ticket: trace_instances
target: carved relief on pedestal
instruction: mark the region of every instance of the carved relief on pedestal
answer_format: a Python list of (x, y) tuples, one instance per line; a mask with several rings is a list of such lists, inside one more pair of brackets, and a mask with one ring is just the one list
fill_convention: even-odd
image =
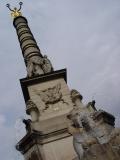
[(57, 85), (50, 88), (48, 88), (42, 91), (37, 91), (36, 89), (36, 94), (40, 96), (42, 100), (46, 105), (49, 104), (53, 104), (58, 102), (62, 100), (62, 94), (60, 90), (61, 88), (61, 84), (57, 84)]
[(39, 96), (42, 101), (42, 102), (45, 104), (41, 106), (43, 106), (41, 112), (43, 112), (49, 109), (50, 110), (52, 111), (53, 109), (53, 111), (60, 110), (60, 106), (61, 102), (63, 104), (67, 104), (68, 106), (68, 103), (64, 98), (61, 91), (61, 84), (59, 83), (55, 85), (55, 86), (47, 88), (47, 89), (41, 91), (41, 90), (34, 89), (34, 93), (38, 96)]

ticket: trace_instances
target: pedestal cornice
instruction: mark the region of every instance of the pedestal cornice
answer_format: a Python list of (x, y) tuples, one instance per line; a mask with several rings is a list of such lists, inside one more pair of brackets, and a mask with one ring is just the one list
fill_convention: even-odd
[(30, 99), (28, 91), (28, 87), (29, 85), (33, 85), (35, 84), (44, 82), (60, 78), (63, 78), (67, 83), (67, 70), (65, 69), (61, 69), (63, 70), (60, 70), (49, 73), (38, 76), (33, 77), (29, 78), (26, 78), (20, 79), (21, 89), (22, 87), (23, 95), (26, 103), (29, 99)]

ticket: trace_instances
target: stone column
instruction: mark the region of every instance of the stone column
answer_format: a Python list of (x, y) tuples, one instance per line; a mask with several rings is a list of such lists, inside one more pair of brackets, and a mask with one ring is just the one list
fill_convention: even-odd
[(28, 25), (27, 19), (26, 18), (22, 16), (17, 16), (19, 17), (14, 18), (13, 24), (16, 30), (18, 37), (18, 41), (19, 39), (21, 49), (23, 54), (24, 59), (26, 60), (34, 56), (38, 56), (43, 57), (39, 48), (34, 38), (33, 34), (32, 34), (30, 29)]

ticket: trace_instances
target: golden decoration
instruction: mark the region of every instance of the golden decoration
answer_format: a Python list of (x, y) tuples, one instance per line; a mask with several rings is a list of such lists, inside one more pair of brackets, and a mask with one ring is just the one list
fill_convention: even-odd
[(20, 6), (18, 10), (15, 6), (14, 9), (12, 9), (10, 8), (10, 4), (6, 4), (6, 8), (7, 6), (11, 12), (11, 16), (14, 18), (21, 16), (22, 16), (22, 13), (20, 11), (22, 7), (22, 4), (24, 3), (20, 2), (19, 4)]

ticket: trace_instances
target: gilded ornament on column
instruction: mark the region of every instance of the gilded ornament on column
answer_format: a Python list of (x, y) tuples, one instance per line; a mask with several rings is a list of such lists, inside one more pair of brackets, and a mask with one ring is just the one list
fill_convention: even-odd
[(10, 8), (10, 4), (6, 4), (6, 8), (7, 6), (11, 12), (11, 16), (14, 18), (21, 16), (22, 16), (22, 13), (20, 11), (22, 7), (22, 4), (24, 3), (20, 2), (19, 4), (19, 8), (18, 10), (15, 6), (14, 9), (12, 9)]

